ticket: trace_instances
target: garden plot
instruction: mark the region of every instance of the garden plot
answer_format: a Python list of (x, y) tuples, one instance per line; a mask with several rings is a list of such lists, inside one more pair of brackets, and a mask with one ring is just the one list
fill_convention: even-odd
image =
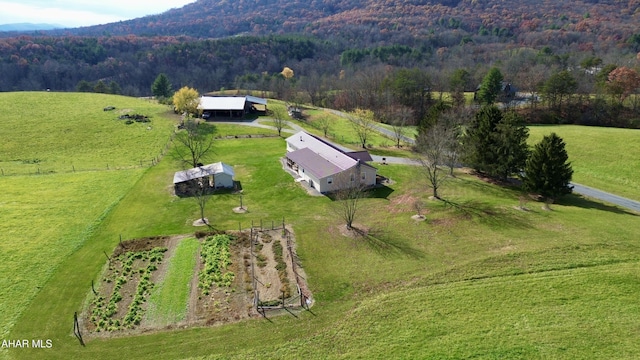
[(255, 232), (253, 248), (254, 254), (252, 263), (250, 235), (245, 232), (237, 234), (199, 234), (198, 239), (186, 235), (132, 240), (121, 243), (110, 257), (95, 294), (91, 294), (89, 305), (84, 317), (84, 328), (92, 336), (106, 336), (172, 328), (221, 324), (259, 316), (256, 307), (281, 307), (284, 295), (286, 306), (299, 306), (301, 302), (300, 291), (304, 294), (305, 301), (309, 296), (306, 285), (299, 285), (304, 276), (300, 267), (293, 264), (293, 240), (289, 231), (284, 237), (281, 230)]
[(129, 241), (121, 243), (109, 258), (106, 271), (100, 280), (100, 284), (92, 297), (86, 317), (85, 325), (87, 330), (92, 333), (109, 333), (122, 330), (132, 330), (141, 326), (147, 306), (149, 296), (160, 276), (166, 268), (165, 258), (169, 246), (174, 247), (178, 239), (166, 237), (156, 237)]
[(305, 275), (296, 263), (293, 238), (289, 231), (275, 230), (258, 232), (253, 244), (253, 250), (255, 261), (254, 269), (257, 303), (258, 307), (268, 307), (297, 306), (311, 297), (304, 282)]

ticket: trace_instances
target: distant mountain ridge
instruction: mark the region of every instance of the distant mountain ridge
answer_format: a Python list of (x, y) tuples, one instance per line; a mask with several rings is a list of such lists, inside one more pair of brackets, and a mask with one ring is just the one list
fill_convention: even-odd
[(12, 31), (19, 32), (34, 31), (60, 29), (65, 27), (61, 25), (52, 24), (38, 23), (14, 23), (10, 24), (0, 24), (0, 32), (8, 32)]
[(563, 1), (525, 0), (518, 1), (488, 0), (317, 0), (310, 1), (272, 0), (199, 0), (193, 3), (155, 15), (115, 23), (72, 29), (50, 31), (46, 34), (65, 35), (102, 36), (134, 35), (143, 36), (187, 36), (199, 38), (217, 38), (244, 34), (261, 36), (271, 34), (297, 33), (308, 35), (351, 38), (356, 34), (366, 34), (374, 40), (382, 40), (400, 37), (417, 37), (427, 36), (441, 30), (458, 30), (473, 34), (484, 32), (498, 36), (515, 36), (529, 32), (562, 29), (571, 32), (598, 32), (605, 37), (614, 33), (626, 35), (635, 32), (640, 18), (640, 0), (593, 0)]

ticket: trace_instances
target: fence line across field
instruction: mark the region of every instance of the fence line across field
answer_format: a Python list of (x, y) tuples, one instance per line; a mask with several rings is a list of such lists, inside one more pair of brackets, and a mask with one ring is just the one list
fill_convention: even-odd
[(125, 164), (121, 163), (117, 164), (105, 162), (102, 166), (91, 165), (89, 166), (76, 166), (76, 164), (71, 164), (63, 166), (49, 167), (38, 165), (27, 170), (22, 170), (8, 169), (0, 166), (0, 176), (27, 176), (54, 174), (64, 174), (80, 172), (86, 172), (110, 170), (128, 170), (142, 168), (152, 167), (158, 164), (164, 157), (167, 153), (170, 147), (175, 134), (172, 134), (158, 155), (150, 159), (142, 159), (131, 163)]

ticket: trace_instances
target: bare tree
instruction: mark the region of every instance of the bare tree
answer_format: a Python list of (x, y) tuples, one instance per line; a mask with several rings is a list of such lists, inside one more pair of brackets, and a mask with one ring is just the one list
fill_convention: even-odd
[(366, 148), (367, 141), (375, 129), (375, 121), (373, 112), (370, 110), (357, 109), (348, 115), (349, 119), (351, 122), (352, 127), (356, 133), (362, 147)]
[(399, 148), (401, 147), (400, 142), (405, 138), (406, 130), (406, 125), (413, 115), (411, 109), (403, 106), (395, 111), (394, 117), (390, 120), (390, 124), (392, 127), (394, 138), (396, 141), (396, 147)]
[(274, 107), (272, 111), (272, 115), (274, 126), (275, 126), (278, 133), (278, 136), (281, 136), (282, 129), (286, 126), (287, 121), (286, 120), (286, 111), (281, 107)]
[(340, 188), (331, 194), (334, 200), (333, 207), (336, 213), (346, 225), (347, 229), (352, 230), (353, 228), (353, 223), (361, 206), (361, 199), (365, 198), (367, 194), (364, 185), (360, 183), (360, 179), (357, 175), (352, 178), (348, 176), (342, 176), (338, 179), (335, 179), (336, 183)]
[(316, 121), (316, 122), (319, 127), (323, 132), (325, 139), (328, 135), (328, 134), (330, 127), (330, 122), (328, 118), (326, 117), (322, 117), (317, 120)]
[(421, 134), (418, 140), (417, 150), (419, 154), (419, 160), (424, 171), (427, 182), (432, 191), (433, 198), (440, 199), (438, 191), (441, 187), (448, 177), (447, 172), (440, 167), (445, 161), (450, 141), (450, 131), (442, 124), (437, 124), (432, 126), (426, 131)]
[(210, 197), (210, 188), (207, 184), (207, 179), (201, 178), (196, 180), (198, 181), (190, 187), (189, 193), (196, 202), (199, 208), (200, 212), (200, 221), (210, 227), (210, 222), (206, 219), (204, 213), (206, 205)]
[(463, 151), (464, 139), (466, 135), (467, 127), (470, 124), (474, 117), (475, 113), (474, 109), (469, 107), (458, 107), (445, 112), (441, 116), (438, 122), (444, 125), (447, 129), (446, 133), (447, 137), (447, 150), (444, 157), (444, 162), (449, 168), (449, 175), (454, 176), (453, 170), (458, 164)]
[(173, 140), (175, 152), (177, 156), (184, 164), (194, 168), (198, 166), (202, 159), (206, 157), (209, 153), (213, 151), (214, 135), (214, 127), (204, 124), (192, 119), (187, 119), (184, 124), (184, 129), (178, 132), (175, 136)]

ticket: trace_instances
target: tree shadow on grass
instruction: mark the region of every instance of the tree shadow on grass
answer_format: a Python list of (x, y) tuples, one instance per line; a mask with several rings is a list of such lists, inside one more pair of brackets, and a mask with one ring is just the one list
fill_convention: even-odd
[(384, 185), (379, 185), (381, 186), (377, 186), (372, 189), (368, 191), (368, 197), (375, 198), (384, 199), (388, 199), (388, 198), (394, 191), (394, 189)]
[(474, 219), (483, 224), (502, 227), (507, 226), (524, 229), (532, 228), (532, 226), (524, 214), (510, 209), (504, 209), (498, 208), (491, 204), (476, 200), (469, 200), (457, 202), (445, 199), (440, 199), (446, 207), (451, 207), (456, 213), (465, 218), (470, 219)]
[[(610, 212), (616, 214), (625, 215), (640, 216), (640, 215), (631, 211), (625, 209), (619, 206), (608, 205), (604, 203), (592, 200), (584, 196), (576, 194), (570, 194), (559, 199), (554, 203), (561, 205), (568, 206), (572, 206), (579, 207), (585, 209), (593, 209)], [(551, 205), (551, 209), (553, 209), (553, 205)]]
[(352, 230), (358, 235), (357, 239), (362, 241), (371, 249), (380, 255), (384, 256), (395, 255), (401, 255), (416, 259), (421, 259), (425, 256), (423, 252), (413, 248), (407, 244), (392, 237), (387, 231), (380, 229), (373, 229), (366, 231), (361, 230), (354, 227)]

